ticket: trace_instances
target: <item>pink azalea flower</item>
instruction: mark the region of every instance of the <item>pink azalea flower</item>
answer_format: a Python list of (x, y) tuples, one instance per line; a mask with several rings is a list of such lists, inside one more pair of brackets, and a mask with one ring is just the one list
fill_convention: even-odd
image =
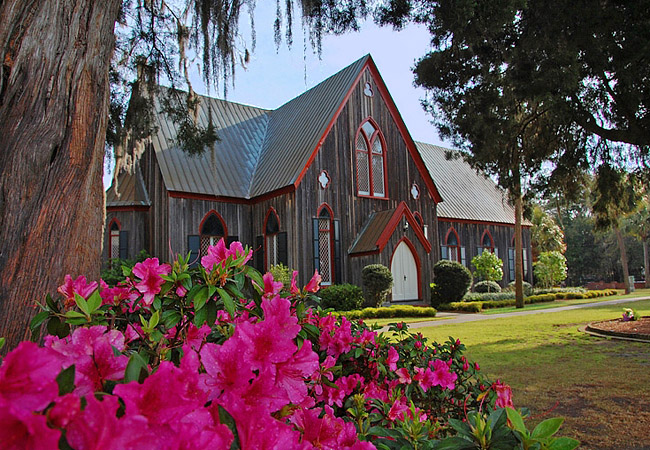
[(390, 371), (395, 371), (397, 367), (396, 368), (396, 364), (399, 359), (399, 355), (396, 349), (392, 346), (391, 346), (388, 351), (388, 355), (386, 361), (388, 365)]
[(429, 368), (423, 369), (424, 368), (415, 367), (416, 374), (413, 379), (418, 381), (420, 386), (423, 390), (425, 392), (431, 387), (433, 386), (436, 379), (433, 371)]
[(297, 282), (296, 281), (298, 273), (297, 271), (293, 271), (292, 276), (290, 291), (292, 295), (296, 295), (300, 294), (300, 290), (297, 286)]
[(443, 390), (446, 389), (453, 390), (455, 387), (455, 382), (457, 378), (457, 374), (450, 371), (449, 366), (444, 362), (440, 360), (433, 361), (434, 371), (433, 381), (432, 385), (434, 386), (439, 385)]
[(94, 281), (90, 283), (87, 283), (86, 277), (82, 275), (73, 280), (71, 276), (68, 273), (64, 278), (64, 284), (58, 287), (57, 291), (65, 297), (64, 303), (67, 308), (75, 304), (75, 293), (86, 299), (97, 289), (98, 283)]
[(475, 370), (478, 371), (480, 370), (480, 367), (478, 363), (476, 362), (475, 361), (474, 366)]
[(412, 380), (410, 375), (407, 369), (405, 368), (400, 368), (395, 371), (398, 377), (400, 385), (401, 384), (411, 384)]
[(171, 271), (171, 267), (167, 264), (159, 264), (158, 258), (149, 258), (144, 261), (135, 265), (132, 273), (142, 281), (136, 283), (135, 287), (143, 296), (143, 302), (146, 306), (150, 306), (153, 302), (155, 295), (159, 293), (164, 282), (160, 275), (168, 275)]
[(35, 343), (23, 341), (14, 350), (8, 353), (0, 367), (0, 399), (12, 404), (13, 408), (30, 412), (42, 410), (58, 396), (58, 386), (56, 379), (63, 366), (63, 359), (55, 352), (46, 348), (41, 348)]
[(246, 256), (245, 251), (241, 243), (236, 241), (231, 243), (229, 248), (227, 248), (224, 240), (222, 237), (215, 246), (209, 246), (207, 255), (201, 258), (201, 265), (209, 272), (213, 270), (215, 266), (225, 267), (226, 260), (230, 257), (234, 259), (240, 258), (240, 257), (245, 255), (245, 258), (240, 265), (246, 264), (252, 257), (252, 250), (250, 250)]
[(305, 382), (306, 378), (310, 377), (319, 369), (319, 360), (318, 356), (312, 349), (311, 341), (305, 340), (302, 346), (290, 359), (283, 363), (277, 364), (276, 386), (287, 394), (287, 403), (299, 404), (304, 400), (307, 395), (307, 386)]
[(279, 293), (283, 286), (282, 282), (275, 282), (273, 276), (269, 271), (263, 276), (264, 286), (264, 297), (268, 297), (267, 298), (276, 296)]
[(122, 285), (118, 285), (113, 288), (108, 287), (108, 285), (102, 280), (100, 280), (101, 287), (100, 294), (102, 301), (103, 306), (107, 304), (116, 306), (127, 300), (133, 300), (133, 293), (131, 289), (127, 286)]
[(47, 426), (47, 420), (44, 415), (34, 414), (30, 411), (19, 408), (11, 402), (0, 398), (0, 441), (2, 448), (6, 450), (41, 449), (57, 449), (61, 431), (52, 429)]
[(66, 394), (65, 396), (59, 397), (55, 400), (55, 404), (47, 413), (48, 420), (57, 428), (65, 428), (76, 416), (81, 410), (81, 401), (79, 397), (73, 394)]
[(305, 287), (305, 291), (315, 293), (320, 289), (320, 284), (322, 280), (322, 278), (318, 272), (319, 271), (315, 270), (314, 274), (308, 283)]
[(492, 387), (497, 394), (497, 399), (495, 403), (495, 407), (506, 408), (504, 407), (514, 408), (512, 400), (512, 394), (510, 386), (504, 384), (499, 380), (492, 385)]
[(408, 411), (408, 407), (404, 398), (405, 397), (401, 397), (398, 401), (393, 402), (393, 404), (390, 409), (388, 414), (388, 418), (392, 421), (399, 420), (397, 419), (403, 420), (406, 415)]

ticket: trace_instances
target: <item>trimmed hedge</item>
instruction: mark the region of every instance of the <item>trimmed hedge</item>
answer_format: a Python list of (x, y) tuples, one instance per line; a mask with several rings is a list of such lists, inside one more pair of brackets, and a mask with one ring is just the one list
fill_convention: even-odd
[(332, 308), (338, 311), (346, 311), (360, 309), (364, 300), (362, 289), (356, 285), (350, 284), (342, 284), (340, 285), (333, 285), (320, 290), (319, 294), (318, 294), (321, 299), (321, 307), (324, 309)]
[(475, 283), (473, 289), (475, 293), (500, 293), (502, 290), (500, 285), (494, 281), (482, 281)]
[(400, 306), (396, 306), (375, 308), (370, 307), (359, 310), (334, 313), (339, 316), (344, 316), (351, 320), (374, 318), (414, 317), (435, 317), (437, 312), (436, 308), (428, 307), (419, 307), (407, 305)]
[[(457, 302), (453, 302), (439, 305), (438, 309), (442, 311), (479, 312), (484, 309), (498, 308), (505, 307), (515, 306), (517, 300), (513, 299), (508, 299), (504, 300), (469, 301)], [(588, 291), (583, 293), (577, 292), (562, 292), (534, 295), (524, 298), (524, 304), (530, 304), (546, 302), (550, 302), (561, 299), (584, 299), (615, 295), (617, 291), (609, 289), (610, 290)]]
[(431, 304), (435, 307), (441, 303), (452, 301), (460, 301), (470, 288), (472, 283), (472, 274), (466, 267), (457, 262), (445, 260), (439, 260), (433, 267), (434, 281), (431, 285)]

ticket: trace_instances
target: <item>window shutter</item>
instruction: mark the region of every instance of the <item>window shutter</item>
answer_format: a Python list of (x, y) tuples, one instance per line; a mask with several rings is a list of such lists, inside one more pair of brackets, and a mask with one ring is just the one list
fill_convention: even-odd
[(278, 258), (277, 262), (288, 266), (288, 241), (287, 232), (281, 232), (277, 234)]
[(515, 261), (514, 254), (515, 256), (514, 249), (512, 248), (508, 248), (508, 263), (509, 275), (510, 281), (514, 281), (515, 277)]
[(313, 246), (313, 254), (314, 270), (320, 271), (320, 259), (319, 236), (319, 225), (318, 218), (312, 218), (313, 240), (312, 238)]
[(523, 270), (523, 277), (526, 278), (528, 277), (528, 256), (527, 251), (525, 248), (522, 250)]
[(229, 247), (232, 243), (237, 241), (239, 240), (238, 236), (228, 236), (226, 239), (226, 245)]
[(446, 246), (441, 246), (441, 259), (443, 260), (447, 260), (449, 259), (448, 254), (448, 247)]
[(264, 236), (260, 235), (256, 237), (256, 243), (254, 251), (254, 266), (259, 272), (264, 273)]
[(460, 248), (461, 254), (461, 264), (465, 266), (467, 265), (466, 258), (466, 251), (464, 246)]
[(499, 249), (496, 247), (494, 248), (495, 256), (499, 257)]
[(340, 220), (333, 220), (334, 228), (334, 267), (335, 271), (334, 278), (335, 276), (334, 283), (341, 283), (342, 281), (341, 253), (340, 230)]
[(120, 231), (119, 236), (119, 258), (122, 259), (127, 259), (128, 257), (128, 231)]
[(200, 235), (188, 235), (188, 247), (190, 254), (190, 267), (192, 268), (196, 267), (199, 263), (200, 241)]

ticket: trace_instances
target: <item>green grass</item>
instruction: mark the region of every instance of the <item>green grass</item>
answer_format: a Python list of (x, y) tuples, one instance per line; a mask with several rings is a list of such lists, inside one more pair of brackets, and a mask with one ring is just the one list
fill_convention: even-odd
[[(549, 416), (566, 416), (566, 421), (561, 433), (581, 440), (583, 449), (640, 448), (645, 444), (650, 423), (650, 344), (596, 338), (578, 331), (578, 327), (589, 322), (618, 318), (625, 307), (631, 307), (643, 315), (650, 315), (650, 300), (535, 315), (517, 316), (459, 324), (450, 324), (421, 328), (416, 330), (432, 340), (443, 341), (450, 336), (460, 339), (468, 347), (467, 356), (481, 365), (483, 373), (492, 379), (500, 378), (513, 387), (515, 405), (530, 407), (534, 415), (542, 415), (551, 410)], [(641, 291), (629, 296), (642, 296)]]

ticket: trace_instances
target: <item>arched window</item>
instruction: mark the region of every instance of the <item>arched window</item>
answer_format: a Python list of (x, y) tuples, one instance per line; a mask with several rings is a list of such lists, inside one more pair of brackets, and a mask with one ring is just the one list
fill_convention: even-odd
[(318, 217), (318, 245), (319, 265), (318, 270), (322, 278), (322, 284), (327, 285), (333, 282), (334, 265), (333, 258), (333, 230), (332, 215), (328, 207), (326, 205), (321, 208)]
[(221, 238), (226, 238), (227, 234), (225, 224), (220, 215), (214, 211), (210, 211), (204, 218), (199, 227), (200, 245), (200, 256), (204, 256), (207, 255), (207, 250), (209, 246), (216, 245)]
[(441, 255), (442, 259), (459, 262), (464, 265), (466, 265), (466, 256), (465, 247), (461, 246), (459, 238), (457, 233), (453, 227), (448, 231), (445, 241), (445, 244), (441, 246)]
[(109, 256), (108, 254), (109, 259), (120, 258), (120, 226), (117, 220), (113, 219), (109, 226)]
[[(485, 230), (482, 236), (481, 240), (481, 244), (478, 248), (477, 254), (482, 254), (485, 250), (491, 253), (495, 253), (495, 247), (493, 239), (491, 235), (488, 230)], [(498, 251), (497, 254), (498, 257)]]
[(387, 198), (386, 191), (385, 146), (382, 134), (379, 129), (370, 118), (362, 123), (358, 130), (355, 141), (356, 168), (357, 182), (357, 191), (358, 195), (382, 198)]
[(287, 231), (281, 232), (280, 223), (278, 215), (274, 208), (270, 208), (266, 216), (264, 226), (264, 235), (258, 238), (262, 238), (264, 245), (264, 265), (263, 270), (269, 270), (272, 266), (280, 264), (288, 265), (288, 252)]

